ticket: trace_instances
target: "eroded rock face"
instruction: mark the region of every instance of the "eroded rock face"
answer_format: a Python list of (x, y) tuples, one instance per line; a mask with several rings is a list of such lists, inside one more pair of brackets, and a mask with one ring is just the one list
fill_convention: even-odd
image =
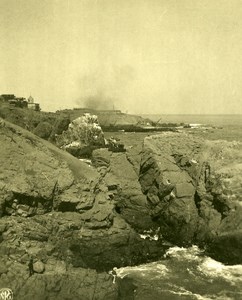
[(75, 268), (68, 266), (64, 261), (60, 261), (56, 259), (50, 259), (46, 261), (44, 273), (35, 273), (31, 276), (29, 276), (28, 268), (23, 264), (16, 261), (0, 259), (1, 272), (0, 289), (8, 286), (13, 292), (14, 298), (21, 300), (29, 300), (33, 299), (37, 300), (50, 299), (55, 299), (59, 300), (66, 299), (82, 299), (86, 300), (97, 299), (106, 299), (113, 300), (118, 299), (118, 295), (117, 286), (112, 283), (112, 278), (106, 273), (97, 273), (95, 270), (79, 268)]
[[(116, 169), (116, 164), (122, 165), (125, 153), (110, 153), (110, 157), (114, 155), (112, 163), (107, 152), (104, 168), (109, 168), (109, 172), (98, 170), (80, 161), (68, 153), (57, 148), (53, 145), (14, 125), (4, 121), (1, 126), (0, 131), (1, 154), (0, 159), (1, 166), (0, 173), (0, 199), (1, 207), (0, 230), (0, 255), (3, 261), (2, 273), (0, 282), (14, 289), (18, 299), (26, 299), (36, 293), (35, 299), (44, 299), (43, 295), (51, 295), (56, 299), (63, 299), (67, 292), (72, 290), (76, 298), (85, 299), (85, 288), (91, 295), (88, 299), (102, 299), (95, 295), (101, 292), (103, 299), (114, 299), (115, 292), (111, 286), (113, 282), (103, 283), (106, 279), (95, 275), (93, 278), (101, 283), (98, 289), (94, 285), (90, 286), (81, 275), (80, 279), (84, 285), (71, 283), (72, 279), (73, 267), (82, 272), (80, 268), (88, 268), (95, 269), (100, 272), (109, 270), (116, 266), (132, 265), (154, 259), (162, 255), (164, 248), (161, 242), (141, 238), (136, 229), (137, 224), (139, 224), (145, 208), (145, 214), (150, 218), (145, 207), (146, 199), (137, 180), (137, 175), (127, 160), (122, 169)], [(31, 256), (34, 260), (34, 275), (28, 278), (28, 266)], [(34, 284), (39, 291), (28, 292), (26, 288)], [(25, 284), (16, 275), (21, 267)], [(125, 204), (117, 213), (117, 202)], [(56, 280), (57, 270), (63, 271)], [(53, 282), (50, 287), (47, 283), (48, 279)], [(102, 284), (107, 287), (105, 291), (101, 289)], [(56, 260), (55, 267), (49, 262)], [(12, 276), (10, 270), (10, 262), (12, 270)], [(65, 262), (65, 267), (60, 262)]]
[[(68, 299), (67, 293), (72, 291), (71, 299), (116, 299), (117, 291), (105, 273), (98, 274), (92, 269), (89, 276), (83, 268), (95, 269), (100, 272), (127, 265), (134, 265), (161, 257), (164, 251), (162, 240), (141, 239), (140, 235), (152, 228), (173, 243), (183, 245), (206, 243), (211, 254), (216, 257), (219, 250), (221, 260), (236, 263), (241, 262), (240, 252), (241, 246), (241, 145), (237, 143), (203, 141), (183, 134), (167, 133), (145, 139), (141, 161), (136, 155), (135, 148), (131, 152), (113, 153), (105, 149), (94, 150), (92, 156), (93, 166), (89, 166), (62, 150), (28, 132), (6, 122), (2, 122), (0, 129), (0, 180), (0, 255), (2, 262), (0, 266), (1, 284), (11, 283), (20, 299), (28, 299), (36, 293), (35, 299), (44, 299), (43, 295), (48, 295), (49, 299)], [(28, 265), (30, 257), (34, 257), (34, 263), (40, 262), (33, 276), (29, 277)], [(15, 275), (23, 272), (24, 283)], [(32, 295), (30, 288), (33, 284), (37, 286)]]
[[(241, 216), (238, 212), (241, 208), (241, 189), (240, 185), (242, 173), (241, 165), (242, 157), (241, 153), (242, 145), (236, 142), (218, 141), (206, 141), (184, 133), (165, 133), (157, 136), (148, 137), (144, 140), (144, 144), (140, 170), (140, 181), (144, 195), (146, 195), (153, 221), (157, 222), (160, 226), (162, 235), (169, 240), (179, 245), (188, 245), (192, 243), (206, 244), (211, 246), (212, 251), (216, 256), (216, 249), (220, 248), (225, 240), (233, 240), (226, 250), (234, 253), (230, 261), (242, 262), (237, 250), (239, 245), (238, 240), (241, 236), (242, 222)], [(229, 261), (229, 255), (221, 251), (220, 258)], [(236, 214), (236, 221), (232, 216)]]
[(79, 186), (79, 194), (85, 193), (85, 189), (94, 187), (98, 180), (98, 174), (84, 163), (80, 162), (70, 155), (58, 149), (54, 146), (38, 138), (32, 134), (17, 127), (9, 124), (1, 128), (1, 158), (0, 181), (2, 209), (6, 215), (13, 215), (32, 216), (36, 214), (42, 214), (50, 211), (57, 206), (58, 206), (61, 200), (59, 198), (63, 197), (71, 187)]
[[(179, 155), (178, 151), (174, 151), (176, 140), (179, 136), (173, 134), (165, 135), (161, 136), (155, 136), (145, 139), (140, 171), (140, 182), (144, 193), (147, 197), (150, 207), (152, 216), (161, 226), (163, 235), (170, 240), (177, 243), (185, 245), (192, 242), (194, 236), (197, 230), (198, 212), (194, 201), (195, 189), (195, 185), (185, 168), (179, 167), (174, 156), (175, 154)], [(180, 155), (190, 155), (185, 151), (189, 149), (180, 149)], [(190, 154), (191, 159), (194, 157)], [(169, 136), (169, 140), (165, 138)]]
[(130, 163), (129, 159), (128, 152), (122, 153), (117, 153), (109, 151), (106, 149), (99, 149), (94, 151), (93, 150), (92, 158), (93, 164), (99, 171), (108, 190), (109, 197), (112, 199), (115, 204), (115, 211), (123, 218), (134, 228), (140, 232), (152, 229), (156, 224), (152, 221), (147, 204), (147, 200), (142, 191), (134, 165)]

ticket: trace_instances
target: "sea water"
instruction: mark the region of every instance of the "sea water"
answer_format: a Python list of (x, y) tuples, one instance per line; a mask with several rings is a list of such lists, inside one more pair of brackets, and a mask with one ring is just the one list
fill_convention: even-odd
[(151, 114), (147, 115), (141, 115), (144, 117), (149, 118), (155, 122), (159, 121), (159, 123), (176, 123), (197, 124), (208, 124), (216, 126), (231, 126), (233, 125), (242, 126), (242, 115), (238, 114), (239, 115), (222, 115), (206, 114), (208, 115), (202, 114), (196, 114), (192, 115), (180, 114), (179, 115), (173, 114)]
[(166, 300), (173, 299), (202, 299), (207, 300), (214, 299), (227, 300), (242, 299), (242, 265), (227, 266), (207, 256), (196, 245), (189, 248), (172, 247), (168, 250), (162, 259), (156, 262), (133, 267), (125, 267), (117, 270), (118, 277), (122, 278), (129, 277), (137, 284), (137, 289), (134, 294), (134, 299), (145, 300), (162, 299)]

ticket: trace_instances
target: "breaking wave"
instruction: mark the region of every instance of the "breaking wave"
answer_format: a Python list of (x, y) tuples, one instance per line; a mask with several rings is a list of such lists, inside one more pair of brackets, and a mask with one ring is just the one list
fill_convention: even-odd
[[(138, 285), (137, 292), (140, 288), (140, 294), (133, 299), (143, 300), (156, 299), (199, 299), (208, 300), (212, 299), (227, 300), (236, 300), (242, 299), (242, 265), (227, 266), (205, 255), (196, 245), (189, 248), (173, 247), (167, 250), (163, 258), (156, 262), (141, 265), (133, 267), (125, 267), (117, 270), (117, 276), (121, 278), (129, 277)], [(150, 288), (150, 295), (142, 295), (141, 290)]]

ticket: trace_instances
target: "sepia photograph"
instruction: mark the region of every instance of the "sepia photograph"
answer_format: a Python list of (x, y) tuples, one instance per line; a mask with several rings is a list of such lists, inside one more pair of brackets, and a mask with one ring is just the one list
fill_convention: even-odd
[(0, 0), (0, 253), (0, 300), (242, 300), (242, 0)]

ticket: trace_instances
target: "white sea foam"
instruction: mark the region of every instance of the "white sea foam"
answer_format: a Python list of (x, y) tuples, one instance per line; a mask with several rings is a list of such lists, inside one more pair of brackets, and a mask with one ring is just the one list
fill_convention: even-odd
[(227, 266), (209, 257), (205, 256), (203, 251), (196, 246), (189, 247), (191, 248), (176, 247), (172, 247), (168, 249), (162, 260), (155, 262), (132, 267), (131, 266), (118, 269), (117, 272), (118, 277), (122, 278), (128, 275), (138, 282), (142, 282), (147, 286), (157, 286), (158, 293), (170, 293), (174, 299), (184, 298), (188, 299), (207, 300), (233, 300), (242, 299), (242, 265)]
[(194, 123), (190, 123), (189, 125), (193, 128), (201, 127), (205, 125), (204, 124)]
[(224, 265), (221, 263), (216, 261), (209, 257), (206, 257), (202, 263), (198, 266), (198, 270), (206, 276), (211, 278), (221, 278), (231, 283), (232, 284), (242, 283), (242, 265), (236, 265), (228, 266)]
[(168, 271), (167, 267), (161, 263), (159, 262), (151, 262), (153, 263), (144, 264), (137, 266), (132, 266), (134, 267), (129, 266), (117, 269), (117, 276), (121, 278), (122, 278), (130, 274), (136, 274), (143, 277), (145, 276), (149, 277), (152, 275), (153, 278), (158, 277), (156, 276), (166, 275)]
[(242, 265), (234, 265), (228, 266), (209, 257), (201, 255), (204, 252), (196, 246), (189, 247), (191, 248), (173, 247), (166, 252), (165, 257), (174, 258), (184, 261), (192, 261), (197, 263), (197, 270), (207, 277), (215, 279), (216, 278), (224, 279), (232, 284), (238, 283), (242, 283)]
[[(186, 290), (182, 291), (178, 291), (178, 292), (170, 290), (166, 290), (168, 291), (172, 294), (180, 296), (178, 297), (185, 296), (189, 296), (193, 297), (192, 299), (194, 299), (195, 296), (196, 299), (201, 300), (212, 300), (215, 298), (211, 298), (207, 296), (203, 296), (199, 294), (193, 293), (189, 291)], [(226, 300), (230, 300), (228, 299), (226, 298)], [(225, 300), (224, 298), (223, 300)]]
[(140, 237), (143, 239), (155, 240), (156, 242), (159, 239), (160, 235), (160, 226), (158, 229), (154, 231), (154, 230), (151, 229), (149, 230), (144, 231), (141, 235), (140, 233)]
[(159, 238), (159, 236), (157, 235), (153, 235), (153, 236), (149, 234), (140, 234), (140, 237), (143, 239), (155, 240), (156, 242)]
[(195, 260), (202, 259), (198, 256), (204, 252), (196, 246), (194, 244), (192, 247), (188, 248), (179, 247), (177, 246), (169, 248), (166, 252), (164, 256), (164, 257), (168, 257), (170, 258), (174, 257), (179, 258), (190, 260)]
[(189, 296), (193, 297), (190, 299), (206, 300), (210, 300), (214, 299), (214, 297), (212, 298), (208, 295), (201, 295), (197, 293), (195, 293), (186, 289), (186, 288), (173, 284), (169, 284), (170, 288), (168, 289), (163, 289), (163, 291), (168, 292), (171, 294), (176, 295), (180, 296), (178, 297), (185, 296)]

